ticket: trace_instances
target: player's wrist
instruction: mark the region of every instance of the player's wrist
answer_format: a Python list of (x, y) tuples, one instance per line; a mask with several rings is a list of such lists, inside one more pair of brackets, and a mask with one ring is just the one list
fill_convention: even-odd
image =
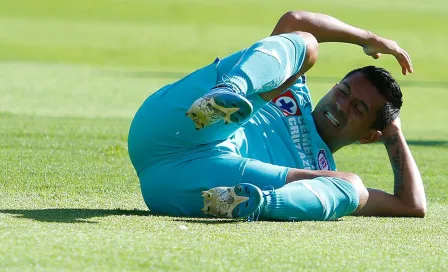
[(402, 132), (400, 128), (392, 128), (387, 131), (388, 132), (383, 132), (381, 138), (382, 142), (386, 145), (387, 145), (392, 142), (397, 142), (400, 137), (401, 139), (402, 133)]
[(372, 32), (367, 30), (364, 30), (364, 32), (361, 38), (360, 46), (365, 47), (373, 46), (373, 45), (377, 44), (380, 39), (381, 38)]
[(391, 124), (381, 131), (382, 135), (381, 137), (384, 143), (385, 142), (390, 141), (392, 137), (393, 138), (402, 137), (401, 120), (398, 116), (395, 120), (393, 120)]

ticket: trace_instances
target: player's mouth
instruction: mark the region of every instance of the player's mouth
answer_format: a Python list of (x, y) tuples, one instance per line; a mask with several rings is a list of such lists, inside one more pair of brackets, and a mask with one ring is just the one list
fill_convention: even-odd
[(330, 112), (329, 111), (325, 111), (324, 114), (326, 118), (333, 127), (340, 127), (340, 123), (338, 119)]

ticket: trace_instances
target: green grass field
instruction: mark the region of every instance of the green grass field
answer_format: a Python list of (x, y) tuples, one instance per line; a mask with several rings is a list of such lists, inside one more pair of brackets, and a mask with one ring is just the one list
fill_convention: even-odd
[[(447, 79), (446, 75), (448, 6), (445, 0), (379, 0), (374, 3), (353, 0), (277, 1), (135, 0), (13, 0), (0, 3), (0, 271), (80, 270), (103, 271), (127, 270), (234, 271), (264, 270), (269, 271), (323, 270), (349, 271), (360, 270), (383, 271), (448, 271), (448, 172)], [(152, 216), (144, 204), (137, 179), (127, 155), (127, 132), (134, 113), (149, 94), (189, 72), (269, 35), (279, 16), (290, 9), (302, 9), (327, 13), (395, 40), (410, 52), (416, 72), (409, 76), (400, 76), (400, 68), (390, 56), (374, 61), (364, 56), (361, 49), (351, 45), (325, 44), (321, 46), (319, 61), (307, 77), (316, 102), (347, 70), (372, 63), (390, 69), (402, 85), (405, 100), (402, 117), (404, 131), (423, 176), (429, 204), (427, 217), (423, 219), (346, 217), (336, 222), (259, 222), (253, 223), (206, 219), (162, 217)], [(339, 170), (358, 173), (368, 186), (393, 191), (393, 178), (386, 153), (381, 144), (366, 146), (355, 145), (336, 153)]]

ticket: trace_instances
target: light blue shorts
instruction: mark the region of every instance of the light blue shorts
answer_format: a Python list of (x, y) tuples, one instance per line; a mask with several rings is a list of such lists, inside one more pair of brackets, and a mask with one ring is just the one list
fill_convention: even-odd
[[(132, 122), (128, 138), (129, 155), (139, 177), (143, 197), (148, 207), (153, 213), (162, 214), (190, 216), (202, 216), (203, 202), (201, 192), (217, 186), (233, 186), (241, 182), (251, 183), (262, 188), (269, 185), (278, 188), (285, 184), (288, 167), (278, 166), (239, 156), (238, 153), (219, 145), (230, 137), (241, 127), (233, 123), (225, 126), (222, 121), (196, 132), (193, 122), (184, 115), (194, 101), (208, 92), (216, 84), (218, 76), (218, 60), (216, 62), (193, 73), (173, 84), (165, 86), (146, 100), (136, 114)], [(247, 98), (252, 102), (255, 112), (266, 103), (255, 93)], [(236, 62), (238, 58), (237, 54), (226, 59)]]
[(152, 213), (183, 216), (202, 216), (203, 200), (201, 192), (214, 187), (223, 186), (233, 186), (242, 182), (254, 184), (261, 188), (268, 186), (279, 188), (284, 185), (289, 168), (265, 163), (255, 160), (244, 158), (231, 153), (225, 153), (214, 150), (197, 153), (176, 158), (170, 161), (161, 161), (143, 170), (139, 175), (143, 197), (148, 207)]

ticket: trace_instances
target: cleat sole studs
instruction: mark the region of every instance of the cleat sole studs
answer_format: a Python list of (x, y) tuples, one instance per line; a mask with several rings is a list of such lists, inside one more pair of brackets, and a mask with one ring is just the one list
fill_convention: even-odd
[(213, 194), (207, 191), (204, 191), (200, 194), (205, 198), (210, 198), (212, 195)]
[(234, 193), (238, 193), (242, 192), (242, 188), (243, 189), (241, 185), (237, 185), (239, 186), (236, 186), (234, 190), (236, 192)]

